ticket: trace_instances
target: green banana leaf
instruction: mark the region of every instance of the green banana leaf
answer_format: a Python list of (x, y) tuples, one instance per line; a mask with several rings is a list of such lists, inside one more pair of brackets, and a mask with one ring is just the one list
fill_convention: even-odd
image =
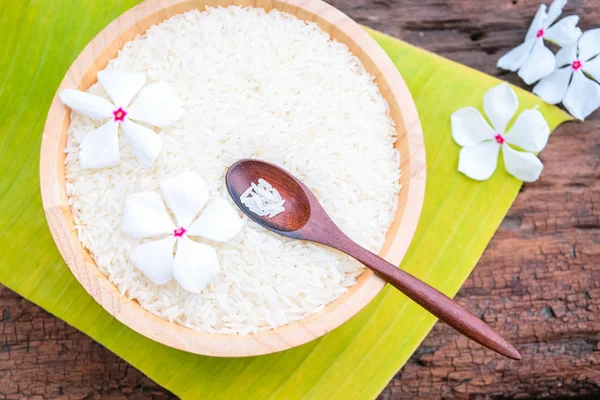
[[(106, 313), (79, 285), (61, 259), (46, 225), (39, 192), (38, 163), (41, 134), (51, 100), (63, 76), (77, 55), (92, 37), (117, 16), (138, 2), (134, 0), (114, 1), (33, 0), (4, 2), (0, 5), (0, 35), (2, 39), (0, 64), (0, 282), (93, 338), (132, 364), (158, 383), (183, 398), (230, 399), (251, 397), (257, 399), (362, 399), (375, 397), (415, 350), (437, 320), (397, 291), (386, 288), (370, 305), (344, 325), (320, 339), (288, 351), (265, 356), (239, 359), (222, 359), (193, 355), (165, 347), (135, 333)], [(483, 94), (498, 80), (376, 32), (370, 32), (398, 66), (415, 100), (423, 124), (427, 156), (427, 187), (424, 207), (417, 233), (401, 267), (451, 296), (456, 293), (473, 268), (518, 193), (521, 183), (508, 175), (501, 164), (492, 179), (482, 183), (472, 181), (457, 172), (458, 146), (452, 141), (449, 126), (449, 114), (461, 107), (471, 105), (481, 108)], [(569, 118), (559, 109), (544, 104), (531, 94), (517, 89), (521, 110), (538, 105), (552, 129)]]

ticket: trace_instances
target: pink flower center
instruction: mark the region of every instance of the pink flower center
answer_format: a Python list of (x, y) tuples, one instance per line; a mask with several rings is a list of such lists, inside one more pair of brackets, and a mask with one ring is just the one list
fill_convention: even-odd
[(505, 139), (502, 135), (498, 133), (495, 137), (494, 137), (497, 143), (502, 145), (503, 143), (504, 145)]
[(545, 32), (544, 29), (539, 29), (536, 35), (536, 38), (540, 38), (544, 36)]
[(578, 71), (582, 66), (582, 62), (579, 60), (575, 60), (572, 64), (572, 69), (576, 71)]
[(184, 227), (180, 227), (180, 228), (175, 229), (173, 233), (174, 237), (179, 238), (183, 237), (187, 231)]
[(120, 106), (117, 110), (113, 111), (114, 121), (117, 122), (123, 122), (127, 114), (127, 112), (121, 107)]

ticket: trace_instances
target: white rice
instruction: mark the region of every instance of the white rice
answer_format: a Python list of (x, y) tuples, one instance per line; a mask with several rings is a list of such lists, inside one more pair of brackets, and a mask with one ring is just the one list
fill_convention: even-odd
[[(247, 219), (243, 231), (228, 243), (209, 243), (218, 250), (222, 273), (198, 295), (186, 292), (173, 281), (161, 287), (154, 285), (128, 262), (128, 255), (139, 242), (122, 233), (121, 222), (126, 196), (146, 190), (157, 190), (160, 180), (192, 169), (206, 180), (211, 192), (231, 201), (223, 183), (227, 167), (241, 158), (258, 158), (281, 165), (312, 189), (332, 218), (348, 235), (371, 250), (379, 250), (395, 213), (399, 183), (399, 154), (393, 147), (395, 133), (386, 103), (372, 78), (345, 45), (331, 40), (318, 26), (279, 12), (233, 7), (187, 12), (164, 21), (128, 43), (109, 64), (110, 69), (145, 72), (149, 81), (167, 80), (184, 103), (186, 114), (173, 126), (157, 131), (166, 141), (155, 167), (143, 170), (120, 132), (121, 166), (98, 170), (81, 170), (78, 160), (79, 144), (83, 136), (101, 124), (73, 112), (67, 147), (67, 188), (80, 241), (89, 250), (103, 273), (125, 294), (159, 317), (208, 333), (243, 334), (271, 329), (316, 313), (351, 287), (364, 267), (344, 255), (320, 245), (288, 239), (266, 231)], [(109, 98), (96, 83), (88, 91)]]
[(240, 201), (252, 212), (260, 216), (267, 216), (271, 219), (285, 210), (285, 201), (274, 187), (263, 179), (258, 179), (258, 184), (252, 182), (250, 187), (240, 196)]

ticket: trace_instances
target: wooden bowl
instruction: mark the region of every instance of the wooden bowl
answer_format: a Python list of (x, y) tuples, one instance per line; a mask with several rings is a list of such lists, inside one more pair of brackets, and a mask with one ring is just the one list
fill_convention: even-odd
[(206, 6), (220, 6), (237, 5), (259, 7), (269, 10), (275, 8), (304, 20), (315, 22), (335, 39), (346, 44), (352, 53), (358, 57), (369, 73), (376, 77), (375, 81), (389, 104), (398, 135), (396, 146), (401, 153), (402, 187), (398, 200), (398, 210), (380, 254), (395, 265), (399, 265), (414, 235), (422, 208), (425, 188), (425, 154), (421, 127), (413, 100), (398, 70), (383, 50), (362, 28), (341, 12), (320, 0), (148, 0), (127, 11), (104, 29), (89, 43), (70, 68), (60, 86), (49, 111), (42, 140), (40, 166), (41, 192), (47, 221), (57, 246), (69, 268), (88, 293), (108, 312), (130, 328), (147, 337), (168, 346), (197, 354), (226, 357), (252, 356), (271, 353), (295, 347), (319, 337), (339, 326), (366, 306), (384, 287), (385, 283), (367, 269), (348, 292), (316, 314), (305, 319), (274, 330), (241, 336), (202, 333), (159, 318), (141, 307), (139, 303), (120, 295), (119, 291), (100, 271), (87, 250), (79, 242), (66, 192), (65, 179), (65, 148), (70, 120), (70, 110), (62, 104), (57, 93), (68, 86), (86, 91), (96, 80), (97, 72), (103, 69), (125, 43), (152, 26), (172, 16), (194, 9), (204, 10)]

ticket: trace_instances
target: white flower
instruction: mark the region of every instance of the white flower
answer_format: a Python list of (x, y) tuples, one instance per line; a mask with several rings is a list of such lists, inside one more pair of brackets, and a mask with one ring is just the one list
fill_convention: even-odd
[(526, 35), (525, 42), (509, 52), (499, 59), (497, 67), (505, 70), (518, 71), (518, 75), (528, 84), (532, 84), (551, 73), (555, 70), (555, 55), (544, 45), (544, 39), (564, 47), (573, 44), (581, 35), (581, 30), (577, 27), (579, 16), (567, 16), (552, 26), (561, 13), (568, 0), (554, 0), (547, 13), (546, 5), (541, 5), (532, 22)]
[[(486, 180), (492, 175), (496, 168), (499, 153), (502, 148), (504, 162), (507, 172), (522, 181), (531, 182), (537, 180), (543, 168), (542, 164), (537, 157), (529, 152), (538, 152), (544, 148), (549, 136), (550, 130), (548, 125), (540, 112), (534, 109), (524, 111), (519, 115), (509, 131), (505, 134), (509, 122), (516, 113), (518, 106), (517, 96), (507, 83), (503, 83), (488, 90), (484, 97), (484, 110), (492, 126), (490, 126), (478, 110), (472, 107), (463, 108), (455, 112), (451, 117), (452, 136), (455, 142), (464, 148), (460, 150), (458, 170), (471, 178), (477, 180)], [(528, 152), (516, 151), (511, 144)]]
[[(556, 55), (556, 63), (559, 68), (550, 75), (542, 80), (534, 87), (533, 92), (549, 104), (557, 104), (562, 102), (567, 110), (576, 118), (583, 120), (595, 110), (600, 107), (600, 61), (600, 29), (594, 29), (584, 33), (576, 44), (562, 48)], [(589, 79), (585, 74), (597, 81)]]
[[(142, 167), (146, 168), (152, 165), (162, 149), (162, 138), (154, 131), (131, 121), (134, 120), (162, 128), (172, 124), (180, 118), (184, 111), (180, 101), (171, 91), (165, 82), (153, 83), (142, 89), (146, 80), (145, 74), (107, 70), (98, 72), (98, 80), (113, 102), (92, 94), (72, 89), (64, 89), (59, 95), (63, 103), (72, 109), (88, 117), (98, 121), (108, 120), (105, 124), (89, 133), (83, 139), (80, 144), (79, 160), (82, 168), (101, 168), (119, 165), (120, 159), (118, 140), (118, 128), (120, 124), (127, 139)], [(128, 105), (137, 94), (136, 101)]]
[[(242, 228), (243, 222), (235, 208), (221, 197), (215, 197), (204, 207), (209, 198), (207, 186), (200, 176), (194, 172), (187, 172), (160, 182), (161, 197), (158, 193), (151, 191), (134, 194), (127, 198), (123, 216), (122, 229), (128, 235), (137, 239), (151, 238), (156, 239), (136, 246), (130, 254), (130, 262), (158, 286), (168, 283), (172, 277), (186, 290), (198, 294), (220, 271), (218, 256), (213, 247), (190, 239), (190, 236), (199, 237), (218, 242), (225, 242), (234, 237)], [(176, 225), (172, 220), (165, 206), (165, 202), (176, 219)]]

